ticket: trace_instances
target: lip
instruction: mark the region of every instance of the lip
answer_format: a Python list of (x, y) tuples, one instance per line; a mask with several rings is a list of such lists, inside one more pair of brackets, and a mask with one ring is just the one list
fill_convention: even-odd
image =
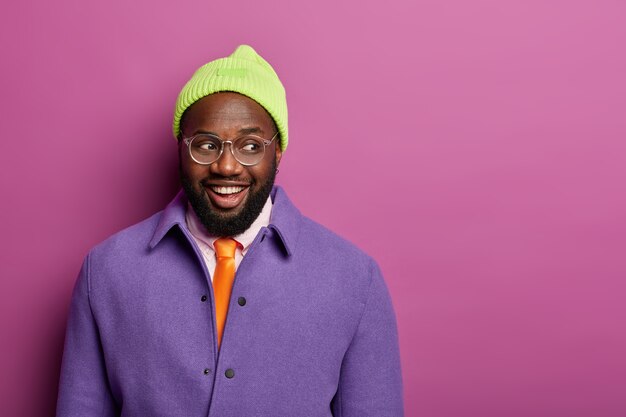
[[(226, 183), (222, 182), (220, 183), (214, 182), (216, 183), (205, 184), (204, 188), (210, 200), (214, 207), (224, 210), (231, 210), (240, 206), (246, 198), (248, 194), (250, 186), (249, 184), (237, 183)], [(214, 186), (227, 187), (243, 187), (243, 190), (233, 194), (224, 195), (216, 193), (211, 187), (216, 187)]]

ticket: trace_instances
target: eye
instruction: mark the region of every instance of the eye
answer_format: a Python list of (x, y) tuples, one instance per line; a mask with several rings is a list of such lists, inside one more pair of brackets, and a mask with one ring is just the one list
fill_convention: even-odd
[(242, 153), (249, 154), (257, 154), (263, 151), (263, 144), (258, 138), (254, 137), (245, 137), (237, 140), (237, 150)]
[(212, 138), (198, 137), (193, 141), (193, 147), (196, 151), (201, 152), (218, 152), (220, 148), (217, 140)]
[(259, 145), (256, 143), (246, 143), (241, 149), (244, 151), (248, 152), (252, 152), (257, 150), (259, 149)]
[(198, 144), (198, 148), (202, 150), (216, 150), (217, 148), (215, 144), (209, 141), (205, 141)]

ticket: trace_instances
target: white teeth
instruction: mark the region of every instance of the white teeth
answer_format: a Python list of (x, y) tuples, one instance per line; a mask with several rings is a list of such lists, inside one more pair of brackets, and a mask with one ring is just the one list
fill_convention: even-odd
[(239, 186), (235, 187), (233, 186), (229, 187), (219, 186), (212, 186), (211, 189), (215, 192), (219, 194), (224, 194), (226, 195), (238, 193), (242, 191), (245, 187), (241, 187)]

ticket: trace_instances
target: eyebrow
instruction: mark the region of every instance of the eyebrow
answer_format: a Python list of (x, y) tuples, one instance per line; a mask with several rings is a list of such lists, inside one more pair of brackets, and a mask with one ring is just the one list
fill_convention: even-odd
[(246, 128), (240, 129), (239, 133), (242, 134), (262, 133), (263, 133), (263, 130), (259, 127), (252, 127), (250, 128)]
[[(261, 134), (265, 131), (259, 127), (251, 127), (247, 128), (243, 128), (238, 131), (239, 136), (240, 135), (255, 134)], [(199, 130), (194, 131), (193, 135), (200, 134), (209, 134), (220, 137), (217, 133), (210, 131), (202, 129), (197, 129)]]

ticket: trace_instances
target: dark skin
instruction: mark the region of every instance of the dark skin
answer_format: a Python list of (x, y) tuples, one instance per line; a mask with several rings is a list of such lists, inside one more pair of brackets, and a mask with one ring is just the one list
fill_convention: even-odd
[[(220, 159), (209, 165), (201, 165), (192, 160), (187, 147), (181, 139), (200, 133), (212, 133), (224, 140), (232, 140), (248, 132), (269, 140), (277, 131), (273, 120), (266, 110), (255, 101), (238, 93), (228, 92), (221, 92), (204, 97), (188, 108), (181, 125), (181, 135), (178, 146), (180, 163), (181, 176), (191, 189), (186, 191), (188, 195), (191, 191), (199, 201), (192, 205), (210, 233), (221, 235), (238, 231), (221, 228), (209, 229), (213, 224), (226, 223), (241, 216), (244, 211), (260, 212), (259, 201), (273, 181), (276, 169), (282, 156), (278, 137), (266, 148), (263, 160), (254, 166), (243, 166), (232, 155), (230, 145), (226, 145)], [(228, 200), (216, 193), (217, 187), (244, 187), (241, 192), (231, 195)], [(207, 216), (202, 216), (197, 205), (201, 205), (211, 214), (211, 220), (206, 220)]]

